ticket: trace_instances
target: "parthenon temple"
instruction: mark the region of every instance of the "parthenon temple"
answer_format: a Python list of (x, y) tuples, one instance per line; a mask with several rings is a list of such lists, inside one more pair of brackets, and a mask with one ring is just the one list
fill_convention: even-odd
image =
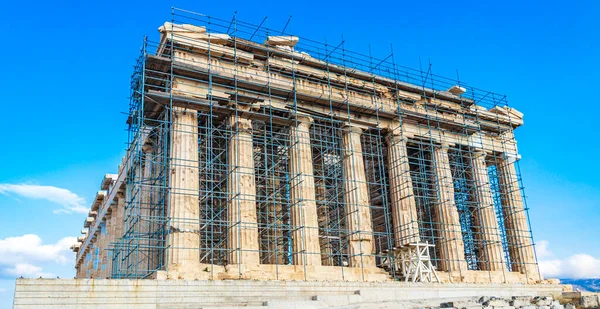
[(222, 280), (229, 279), (317, 281), (406, 281), (535, 284), (541, 282), (518, 167), (519, 156), (514, 130), (523, 124), (523, 114), (507, 105), (506, 96), (475, 88), (463, 82), (431, 74), (431, 67), (418, 71), (398, 65), (393, 53), (381, 59), (348, 51), (344, 42), (325, 44), (264, 27), (183, 12), (177, 19), (160, 25), (158, 42), (146, 37), (132, 76), (128, 121), (128, 147), (117, 174), (105, 175), (77, 242), (72, 248), (76, 253), (77, 278)]

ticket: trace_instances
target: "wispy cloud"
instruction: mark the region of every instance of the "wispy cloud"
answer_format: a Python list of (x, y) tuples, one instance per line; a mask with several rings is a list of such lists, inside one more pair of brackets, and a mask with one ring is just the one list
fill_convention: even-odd
[(551, 257), (553, 254), (549, 250), (548, 245), (549, 247), (549, 242), (546, 240), (542, 240), (537, 242), (535, 247), (538, 260), (539, 259), (543, 259)]
[(538, 256), (540, 271), (545, 278), (567, 278), (571, 279), (594, 278), (600, 278), (600, 259), (594, 257), (588, 254), (581, 253), (572, 255), (564, 259), (553, 258), (554, 254), (549, 249), (549, 245), (548, 241), (539, 241), (536, 247), (536, 251)]
[(56, 213), (70, 213), (74, 212), (79, 213), (87, 213), (88, 209), (85, 205), (85, 200), (76, 194), (66, 189), (52, 186), (46, 186), (26, 184), (0, 184), (0, 194), (9, 195), (14, 195), (26, 198), (46, 200), (62, 206), (63, 208), (53, 211)]
[(22, 236), (10, 237), (4, 239), (0, 239), (0, 275), (15, 277), (21, 276), (30, 277), (54, 277), (54, 274), (43, 272), (41, 266), (36, 266), (40, 263), (49, 263), (65, 265), (74, 262), (73, 254), (68, 248), (77, 241), (75, 237), (66, 237), (53, 244), (43, 244), (42, 239), (37, 235), (31, 234), (27, 234)]
[(7, 268), (3, 271), (7, 274), (17, 277), (21, 276), (26, 277), (44, 277), (48, 278), (51, 277), (55, 277), (55, 275), (51, 273), (46, 273), (42, 272), (42, 268), (34, 265), (24, 263), (20, 263), (15, 265), (11, 268)]
[(69, 249), (71, 245), (77, 242), (76, 237), (66, 237), (53, 244), (42, 244), (42, 240), (38, 235), (32, 234), (27, 234), (22, 236), (10, 237), (4, 239), (0, 239), (0, 264), (10, 264), (15, 265), (22, 262), (41, 261), (50, 261), (62, 264), (69, 263), (72, 259), (66, 255), (70, 253)]

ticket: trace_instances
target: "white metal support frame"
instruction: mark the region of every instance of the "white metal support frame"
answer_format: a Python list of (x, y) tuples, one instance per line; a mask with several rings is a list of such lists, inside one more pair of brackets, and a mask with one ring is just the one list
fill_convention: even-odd
[[(392, 269), (399, 270), (401, 278), (406, 282), (441, 282), (435, 270), (435, 266), (431, 262), (431, 258), (428, 249), (435, 246), (433, 244), (417, 242), (419, 243), (410, 243), (394, 249), (388, 252), (386, 256), (383, 257), (382, 263), (383, 265)], [(393, 260), (394, 266), (390, 265)]]

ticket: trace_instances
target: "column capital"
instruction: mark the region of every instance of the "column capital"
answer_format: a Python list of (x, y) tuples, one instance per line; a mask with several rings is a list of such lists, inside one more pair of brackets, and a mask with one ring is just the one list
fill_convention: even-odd
[(502, 153), (500, 159), (506, 164), (510, 164), (514, 163), (520, 159), (520, 155), (515, 153)]
[(241, 95), (236, 99), (236, 95), (234, 94), (230, 96), (230, 100), (227, 104), (227, 106), (234, 108), (241, 111), (250, 111), (253, 105), (253, 102), (247, 102), (240, 100), (242, 99)]
[(407, 142), (409, 138), (402, 134), (402, 132), (394, 131), (390, 131), (385, 134), (385, 140), (386, 140), (388, 144), (393, 144), (401, 142)]
[(481, 149), (474, 149), (471, 153), (471, 157), (474, 159), (480, 159), (478, 158), (483, 157), (485, 158), (488, 154), (489, 153)]
[(228, 124), (232, 129), (232, 130), (236, 132), (240, 131), (245, 132), (251, 132), (252, 128), (252, 120), (250, 119), (244, 118), (238, 115), (232, 115), (227, 120)]
[(189, 112), (197, 112), (197, 111), (193, 109), (189, 109), (185, 107), (174, 106), (172, 109), (173, 112), (181, 113), (185, 114)]
[(407, 138), (414, 138), (414, 132), (407, 129), (407, 124), (396, 124), (392, 123), (383, 129), (386, 129), (388, 133), (386, 134), (391, 134), (399, 136), (403, 136)]
[(155, 151), (156, 147), (153, 145), (149, 143), (145, 143), (142, 147), (142, 152), (147, 155), (153, 153)]
[(297, 126), (304, 126), (308, 127), (314, 122), (313, 117), (307, 114), (297, 113), (292, 115), (292, 119), (295, 120)]
[(441, 141), (440, 144), (440, 145), (435, 146), (435, 148), (447, 151), (451, 148), (449, 147), (456, 145), (453, 143), (449, 143), (445, 141)]
[(355, 133), (362, 134), (364, 130), (363, 128), (352, 124), (346, 124), (342, 126), (342, 129), (344, 133)]

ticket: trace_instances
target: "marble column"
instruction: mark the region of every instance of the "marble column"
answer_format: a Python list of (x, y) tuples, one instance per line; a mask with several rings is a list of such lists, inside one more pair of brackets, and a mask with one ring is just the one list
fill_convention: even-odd
[(436, 246), (440, 253), (440, 268), (444, 271), (467, 271), (467, 265), (465, 260), (464, 245), (459, 218), (458, 210), (455, 204), (454, 187), (448, 153), (448, 145), (444, 144), (442, 147), (435, 147), (433, 154), (433, 161), (436, 179), (436, 188), (438, 192), (438, 201), (435, 208), (436, 224), (438, 230)]
[(150, 228), (150, 218), (149, 220), (152, 198), (151, 200), (152, 166), (153, 155), (151, 147), (148, 145), (144, 145), (143, 150), (143, 162), (142, 173), (140, 183), (141, 184), (139, 193), (140, 195), (140, 201), (139, 218), (137, 230), (141, 235), (141, 239), (138, 240), (138, 244), (140, 253), (138, 253), (138, 268), (141, 274), (142, 273), (150, 268), (149, 261), (149, 255), (151, 254), (149, 238)]
[[(115, 241), (121, 240), (119, 239), (123, 237), (124, 217), (125, 200), (125, 195), (123, 191), (119, 191), (116, 195), (117, 199), (117, 203), (113, 207), (111, 214), (111, 219), (114, 222), (113, 227), (113, 232), (112, 230), (113, 235), (112, 240)], [(116, 188), (115, 188), (115, 190), (121, 190)]]
[(198, 133), (197, 112), (193, 110), (187, 110), (180, 108), (173, 108), (173, 123), (171, 129), (171, 135), (170, 182), (170, 200), (168, 228), (168, 270), (181, 270), (185, 267), (188, 271), (199, 265), (200, 254), (199, 219), (199, 177), (198, 172), (199, 168), (198, 153)]
[(99, 278), (105, 279), (109, 277), (108, 271), (110, 265), (108, 261), (108, 257), (109, 247), (108, 248), (109, 240), (108, 242), (109, 236), (108, 232), (110, 227), (110, 220), (105, 217), (102, 223), (104, 225), (103, 232), (101, 236), (101, 260)]
[(227, 179), (228, 201), (228, 246), (231, 251), (229, 263), (234, 264), (245, 264), (256, 265), (260, 264), (259, 243), (256, 203), (256, 189), (253, 153), (252, 130), (251, 120), (234, 115), (228, 119), (232, 131), (232, 135), (228, 143), (228, 160), (227, 164), (229, 170)]
[(497, 171), (500, 188), (502, 208), (504, 218), (504, 222), (512, 268), (513, 271), (518, 271), (524, 274), (533, 281), (540, 280), (539, 270), (535, 258), (531, 235), (528, 224), (527, 214), (526, 214), (515, 167), (515, 159), (507, 156), (506, 158), (498, 160), (497, 165)]
[(348, 234), (350, 262), (351, 267), (375, 267), (375, 260), (373, 254), (373, 235), (370, 206), (370, 200), (366, 178), (365, 168), (362, 150), (361, 139), (362, 129), (355, 127), (347, 126), (343, 128), (342, 143), (343, 155), (344, 195), (345, 211)]
[(387, 135), (388, 151), (388, 170), (390, 189), (390, 194), (394, 240), (394, 244), (398, 247), (410, 243), (416, 243), (420, 241), (416, 204), (407, 152), (406, 138), (400, 135), (391, 133)]
[(481, 257), (478, 261), (479, 270), (499, 271), (505, 269), (505, 262), (499, 227), (495, 211), (494, 204), (489, 178), (486, 161), (486, 153), (482, 151), (476, 151), (472, 153), (471, 160), (472, 172), (475, 190), (475, 195), (477, 203), (477, 208), (473, 214), (475, 222), (475, 236), (481, 247)]
[[(111, 206), (111, 219), (112, 224), (111, 233), (111, 242), (117, 242), (123, 237), (124, 219), (124, 211), (126, 198), (124, 192), (118, 188), (114, 188), (114, 190), (119, 190), (116, 194), (116, 203)], [(110, 262), (111, 264), (111, 275), (113, 263), (112, 258), (114, 260), (116, 252), (114, 252)], [(124, 248), (120, 247), (119, 250), (121, 250)], [(116, 261), (117, 265), (120, 261)], [(122, 258), (123, 254), (119, 257)]]
[(290, 193), (291, 197), (292, 245), (294, 256), (293, 261), (294, 265), (321, 265), (321, 254), (320, 249), (318, 221), (311, 145), (309, 129), (312, 122), (312, 118), (305, 116), (297, 116), (296, 122), (292, 126), (290, 130), (290, 137), (291, 145), (289, 153), (289, 167), (291, 183)]

